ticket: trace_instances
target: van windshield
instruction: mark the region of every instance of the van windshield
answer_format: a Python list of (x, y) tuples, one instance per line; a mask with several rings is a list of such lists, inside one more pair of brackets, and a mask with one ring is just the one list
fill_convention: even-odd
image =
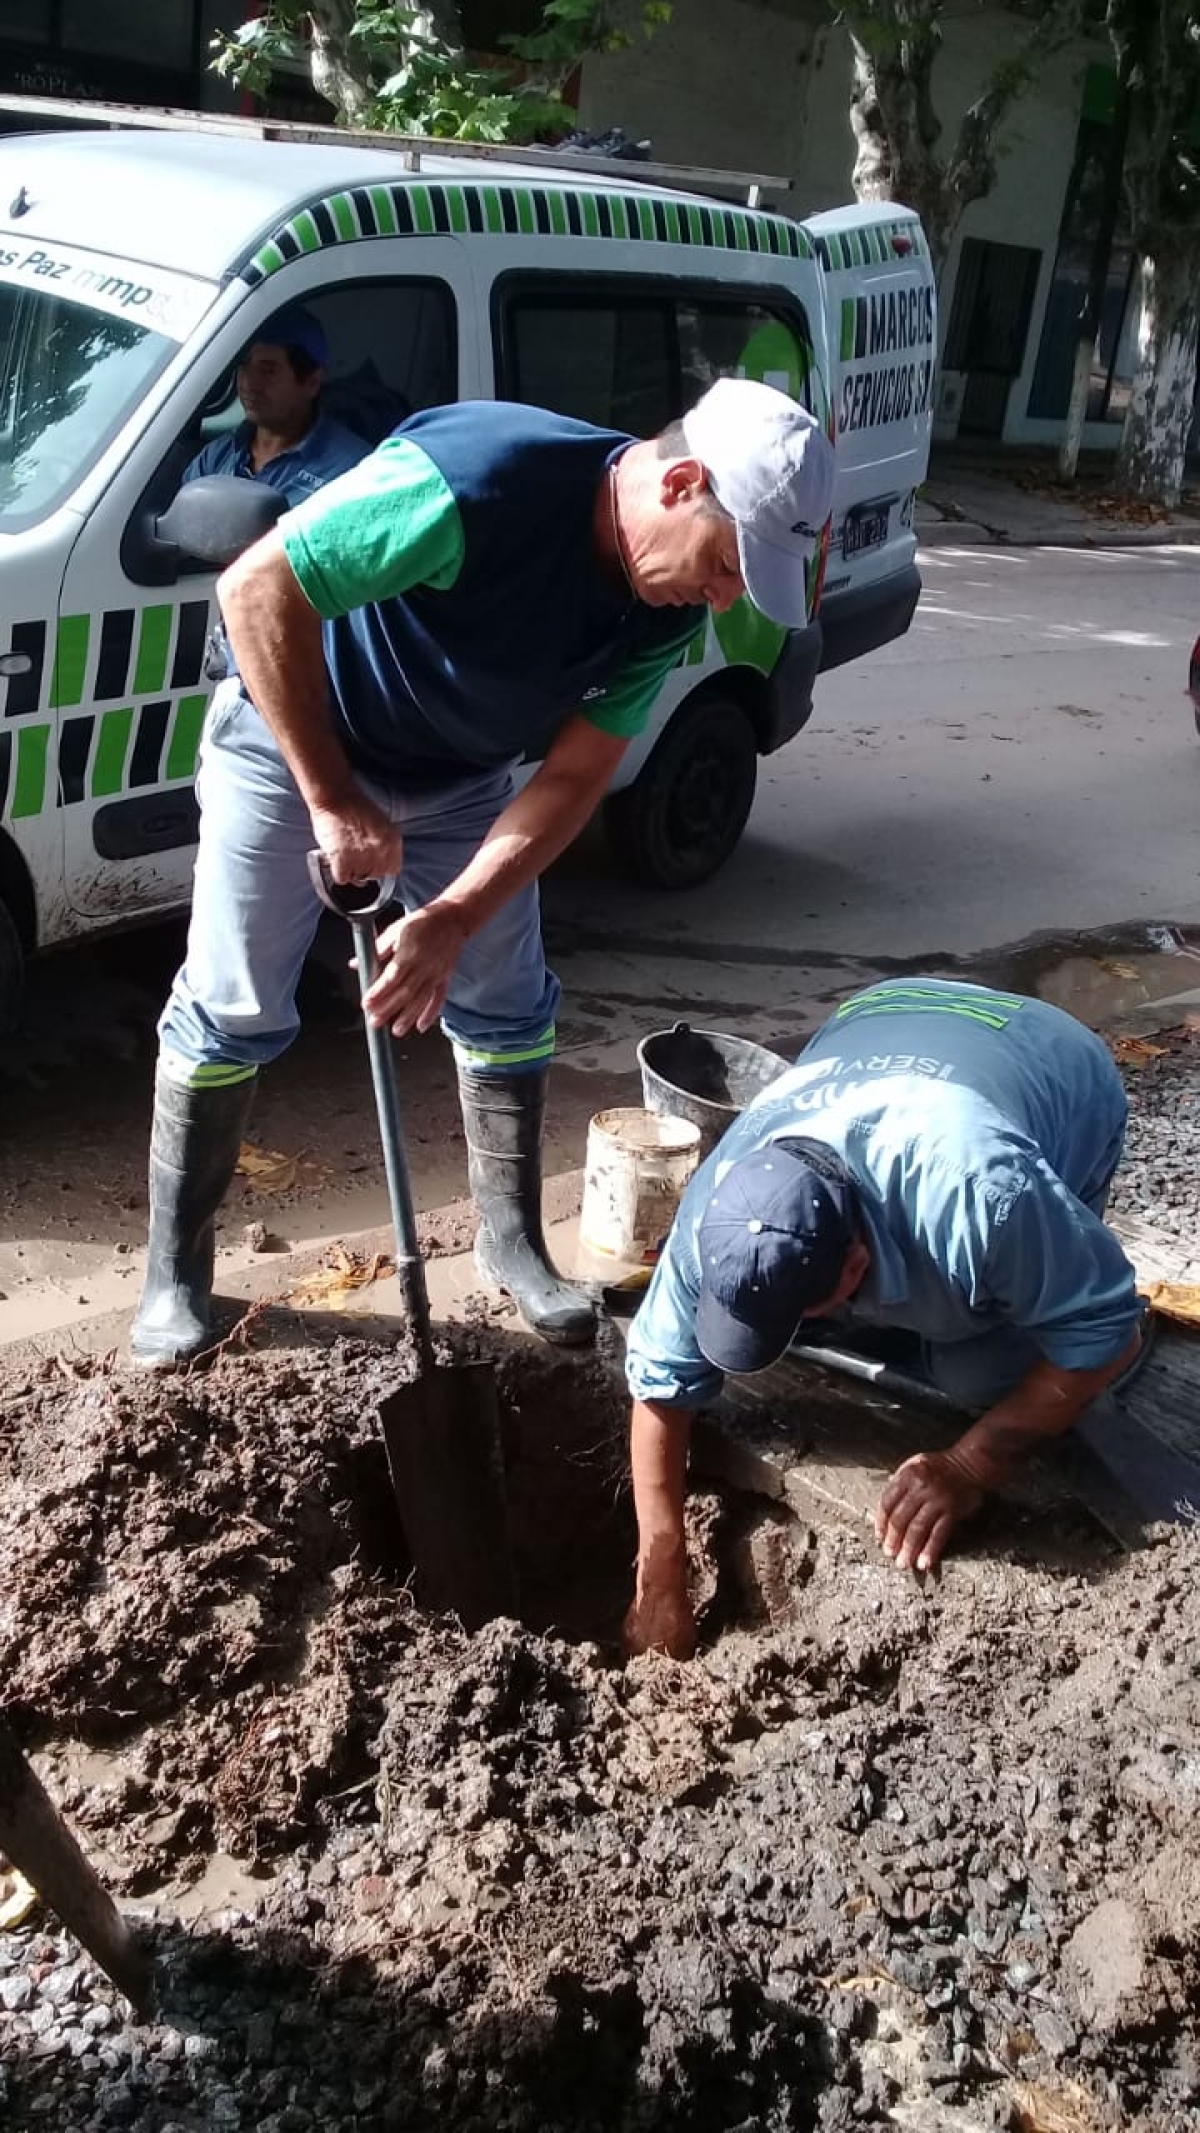
[(177, 343), (141, 324), (44, 289), (0, 283), (0, 532), (19, 532), (41, 521), (70, 494), (175, 349)]

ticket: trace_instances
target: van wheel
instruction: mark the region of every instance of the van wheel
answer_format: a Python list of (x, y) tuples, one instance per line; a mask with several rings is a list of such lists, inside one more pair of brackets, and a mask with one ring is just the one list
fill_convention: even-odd
[(18, 929), (7, 906), (0, 900), (0, 1035), (9, 1035), (18, 1027), (23, 1002), (25, 958)]
[(756, 737), (750, 718), (736, 699), (710, 696), (681, 708), (672, 718), (633, 784), (609, 796), (605, 804), (605, 826), (614, 849), (638, 881), (655, 888), (676, 889), (695, 887), (716, 873), (731, 855), (742, 835), (756, 792), (758, 756)]

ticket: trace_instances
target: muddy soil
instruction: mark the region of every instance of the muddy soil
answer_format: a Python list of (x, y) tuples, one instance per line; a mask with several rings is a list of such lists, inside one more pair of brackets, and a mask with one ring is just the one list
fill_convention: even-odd
[(693, 1571), (707, 1638), (695, 1664), (618, 1660), (632, 1546), (615, 1348), (580, 1365), (481, 1329), (456, 1334), (457, 1352), (497, 1357), (524, 1617), (471, 1636), (414, 1606), (371, 1410), (409, 1358), (366, 1341), (225, 1355), (177, 1380), (145, 1380), (111, 1364), (42, 1363), (9, 1377), (0, 1432), (0, 1677), (5, 1705), (83, 1840), (157, 1949), (159, 2018), (140, 2025), (46, 1916), (0, 1939), (0, 2101), (6, 2126), (151, 2133), (535, 2129), (1013, 2128), (1025, 2133), (1175, 2133), (1194, 2127), (1200, 2063), (1192, 2014), (1200, 1981), (1200, 1540), (1177, 1530), (1132, 1557), (1083, 1526), (1072, 1568), (1048, 1568), (995, 1523), (935, 1584), (899, 1576), (850, 1525), (813, 1532), (746, 1498), (692, 1497)]

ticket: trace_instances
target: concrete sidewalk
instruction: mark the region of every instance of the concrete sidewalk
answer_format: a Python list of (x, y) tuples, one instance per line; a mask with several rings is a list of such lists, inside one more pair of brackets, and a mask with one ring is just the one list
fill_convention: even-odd
[(1076, 485), (1061, 482), (1053, 456), (1020, 452), (985, 454), (934, 445), (928, 478), (919, 494), (916, 517), (919, 542), (925, 546), (985, 545), (1099, 547), (1200, 544), (1200, 491), (1186, 489), (1183, 504), (1170, 513), (1114, 495), (1110, 467), (1092, 457), (1083, 463)]

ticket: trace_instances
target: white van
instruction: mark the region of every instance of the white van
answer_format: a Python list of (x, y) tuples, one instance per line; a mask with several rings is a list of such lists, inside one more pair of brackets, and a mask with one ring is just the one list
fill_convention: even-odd
[(712, 622), (694, 657), (664, 685), (651, 730), (629, 748), (605, 807), (624, 862), (645, 883), (682, 888), (710, 876), (736, 846), (753, 800), (758, 758), (788, 742), (808, 720), (817, 672), (885, 644), (907, 628), (919, 595), (912, 503), (927, 466), (935, 344), (934, 291), (920, 222), (904, 208), (848, 208), (803, 222), (683, 186), (630, 164), (410, 145), (350, 146), (335, 134), (284, 142), (247, 121), (172, 123), (168, 116), (131, 112), (119, 127), (9, 135), (0, 140), (0, 1017), (13, 1014), (30, 952), (187, 904), (197, 828), (191, 776), (212, 683), (204, 672), (215, 576), (159, 528), (185, 465), (205, 440), (240, 419), (232, 382), (239, 354), (283, 304), (298, 300), (320, 317), (333, 353), (322, 406), (373, 444), (412, 411), (458, 398), (502, 397), (536, 403), (639, 435), (654, 434), (722, 373), (764, 378), (801, 398), (835, 436), (839, 470), (832, 519), (812, 568), (810, 625), (786, 634), (743, 603)]

